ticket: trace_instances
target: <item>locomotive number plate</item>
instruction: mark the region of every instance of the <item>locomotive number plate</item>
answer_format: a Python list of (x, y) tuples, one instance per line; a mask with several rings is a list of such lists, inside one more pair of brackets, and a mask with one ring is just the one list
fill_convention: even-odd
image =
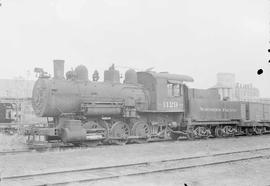
[(178, 102), (176, 101), (164, 101), (163, 103), (163, 107), (166, 108), (178, 108), (179, 106)]

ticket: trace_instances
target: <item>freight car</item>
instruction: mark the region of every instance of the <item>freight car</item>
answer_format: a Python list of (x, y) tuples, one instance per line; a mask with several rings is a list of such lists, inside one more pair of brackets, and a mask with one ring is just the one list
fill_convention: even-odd
[(270, 122), (270, 105), (244, 102), (223, 101), (219, 99), (218, 92), (211, 90), (189, 89), (184, 82), (193, 82), (192, 78), (188, 76), (165, 73), (158, 73), (151, 71), (136, 72), (130, 69), (126, 72), (124, 81), (120, 84), (120, 76), (119, 71), (114, 68), (114, 65), (104, 72), (104, 81), (99, 83), (97, 71), (93, 77), (93, 81), (89, 81), (87, 68), (81, 65), (66, 73), (66, 78), (64, 75), (64, 61), (60, 60), (54, 60), (54, 76), (52, 77), (39, 68), (36, 68), (36, 72), (39, 73), (39, 77), (34, 86), (32, 99), (34, 111), (38, 116), (52, 118), (47, 127), (34, 129), (28, 132), (29, 141), (32, 145), (37, 141), (37, 137), (51, 143), (60, 141), (66, 144), (81, 145), (90, 145), (102, 143), (109, 143), (124, 144), (128, 142), (144, 142), (150, 140), (177, 139), (184, 136), (190, 139), (209, 137), (222, 137), (238, 135), (263, 134), (269, 130)]

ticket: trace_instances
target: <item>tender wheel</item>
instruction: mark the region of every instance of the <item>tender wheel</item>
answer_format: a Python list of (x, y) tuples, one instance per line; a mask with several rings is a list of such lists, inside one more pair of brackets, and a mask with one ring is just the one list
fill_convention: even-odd
[(219, 138), (223, 137), (223, 133), (222, 128), (217, 126), (215, 129), (215, 135), (218, 139)]
[(252, 133), (249, 128), (247, 128), (245, 129), (245, 133), (247, 136), (251, 136), (252, 134)]
[(131, 133), (134, 136), (140, 137), (143, 139), (135, 139), (131, 141), (133, 141), (137, 143), (144, 143), (148, 140), (147, 139), (150, 135), (151, 134), (149, 126), (146, 122), (140, 121), (136, 121), (138, 122), (135, 122), (132, 128)]
[(193, 131), (187, 131), (187, 139), (190, 140), (195, 140), (195, 133), (194, 135)]
[(129, 127), (126, 123), (119, 121), (117, 122), (112, 125), (110, 133), (111, 143), (121, 145), (126, 144), (128, 140), (128, 138), (130, 135), (130, 131)]
[(205, 139), (209, 138), (211, 134), (211, 130), (206, 127), (199, 126), (197, 127), (196, 127), (194, 131), (195, 131), (196, 137), (200, 138)]
[(170, 132), (170, 137), (174, 140), (178, 140), (178, 139), (180, 136), (180, 134), (177, 134), (173, 132)]
[(263, 128), (261, 127), (253, 127), (253, 130), (256, 135), (262, 135), (263, 133)]

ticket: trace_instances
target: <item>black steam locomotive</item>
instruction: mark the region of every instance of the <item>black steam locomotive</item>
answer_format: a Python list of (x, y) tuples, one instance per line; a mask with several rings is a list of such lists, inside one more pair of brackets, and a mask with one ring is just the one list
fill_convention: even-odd
[(66, 77), (64, 77), (64, 61), (60, 60), (54, 60), (54, 77), (51, 77), (41, 69), (35, 69), (39, 73), (39, 77), (34, 87), (32, 100), (34, 111), (38, 116), (52, 118), (48, 123), (47, 127), (34, 129), (28, 133), (30, 142), (37, 141), (37, 137), (49, 142), (59, 141), (76, 145), (86, 144), (111, 143), (123, 144), (129, 142), (143, 142), (151, 140), (174, 139), (185, 137), (191, 139), (213, 137), (224, 137), (238, 135), (263, 134), (269, 131), (270, 123), (270, 105), (257, 103), (229, 101), (220, 100), (218, 92), (215, 90), (190, 89), (183, 83), (194, 81), (191, 77), (183, 75), (178, 75), (166, 73), (158, 73), (151, 71), (136, 72), (133, 70), (126, 71), (123, 83), (120, 83), (120, 76), (119, 71), (112, 66), (104, 72), (104, 82), (98, 82), (99, 76), (96, 71), (93, 76), (93, 81), (89, 81), (87, 68), (81, 65), (73, 70), (66, 73)]

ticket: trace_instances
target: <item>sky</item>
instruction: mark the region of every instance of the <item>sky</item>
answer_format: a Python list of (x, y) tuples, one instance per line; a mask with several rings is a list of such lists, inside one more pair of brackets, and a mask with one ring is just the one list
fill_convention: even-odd
[[(216, 85), (216, 73), (221, 72), (236, 73), (236, 82), (251, 83), (259, 89), (262, 97), (270, 97), (270, 55), (267, 51), (270, 46), (270, 2), (265, 0), (185, 0), (71, 0), (0, 0), (1, 4), (0, 9), (0, 78), (11, 78), (21, 76), (26, 77), (31, 71), (29, 78), (34, 79), (33, 71), (34, 67), (40, 67), (52, 74), (53, 59), (65, 59), (65, 69), (68, 70), (82, 64), (88, 68), (90, 75), (96, 69), (102, 74), (113, 62), (123, 74), (128, 67), (138, 70), (144, 70), (153, 66), (156, 72), (167, 72), (192, 76), (195, 81), (187, 85), (198, 88), (208, 88)], [(262, 75), (257, 75), (257, 70), (261, 68), (265, 71)]]

